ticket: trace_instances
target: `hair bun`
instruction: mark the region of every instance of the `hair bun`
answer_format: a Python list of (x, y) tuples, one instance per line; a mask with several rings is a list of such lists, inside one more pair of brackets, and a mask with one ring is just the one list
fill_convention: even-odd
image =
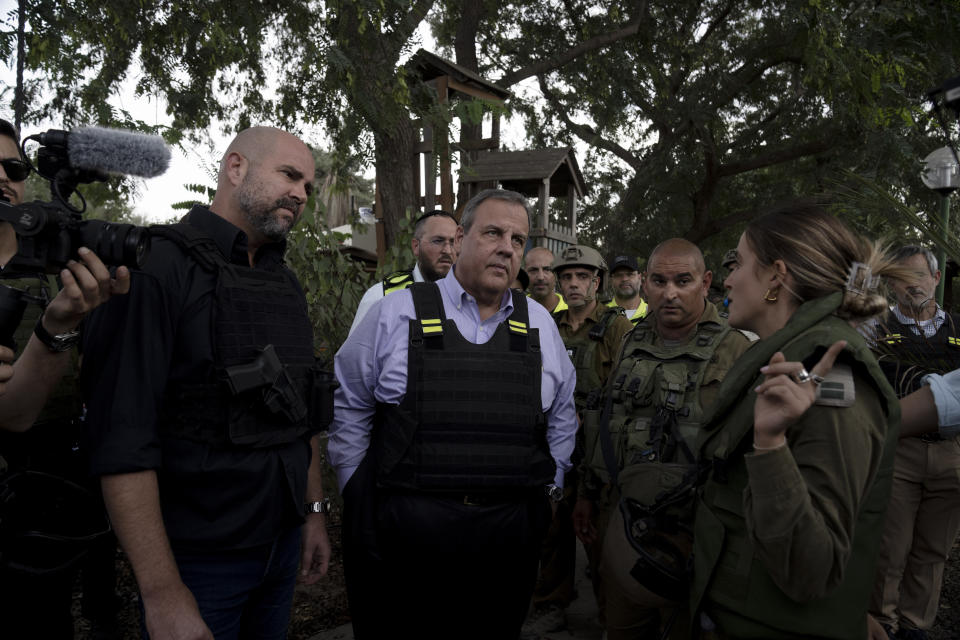
[(849, 320), (862, 321), (882, 314), (888, 309), (888, 302), (885, 297), (876, 292), (868, 292), (861, 294), (845, 291), (843, 300), (837, 312), (840, 317)]

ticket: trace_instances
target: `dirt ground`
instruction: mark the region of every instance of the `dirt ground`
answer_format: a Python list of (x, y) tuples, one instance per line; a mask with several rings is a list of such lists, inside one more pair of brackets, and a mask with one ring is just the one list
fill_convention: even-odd
[[(295, 594), (289, 640), (307, 640), (323, 630), (335, 628), (349, 621), (349, 616), (343, 574), (339, 514), (333, 513), (328, 528), (332, 544), (333, 558), (328, 576), (318, 584), (313, 586), (298, 585)], [(960, 544), (955, 544), (946, 570), (940, 606), (935, 627), (929, 633), (931, 640), (960, 640)], [(118, 634), (112, 637), (125, 640), (139, 638), (139, 617), (135, 583), (128, 566), (122, 555), (118, 554), (119, 579), (118, 590), (123, 605), (118, 616)], [(76, 638), (80, 640), (100, 640), (105, 637), (92, 634), (89, 622), (80, 616), (80, 594), (78, 589), (74, 599)]]

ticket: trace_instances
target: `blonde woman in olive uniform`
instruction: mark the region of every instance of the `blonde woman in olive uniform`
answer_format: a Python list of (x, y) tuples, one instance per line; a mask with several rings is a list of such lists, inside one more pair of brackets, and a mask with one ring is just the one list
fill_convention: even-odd
[[(709, 472), (699, 494), (695, 520), (692, 604), (702, 628), (724, 638), (866, 638), (866, 606), (875, 575), (875, 561), (890, 485), (899, 418), (898, 402), (863, 339), (850, 325), (885, 312), (888, 303), (876, 289), (881, 277), (897, 271), (876, 247), (853, 235), (841, 222), (812, 206), (799, 206), (763, 216), (752, 223), (738, 241), (736, 265), (724, 284), (729, 292), (730, 325), (757, 333), (760, 338), (739, 360), (723, 381), (713, 413), (702, 433), (700, 453)], [(813, 407), (801, 416), (791, 410), (807, 394), (817, 394)], [(839, 340), (846, 341), (832, 369), (829, 362), (839, 347), (821, 361), (827, 349)]]

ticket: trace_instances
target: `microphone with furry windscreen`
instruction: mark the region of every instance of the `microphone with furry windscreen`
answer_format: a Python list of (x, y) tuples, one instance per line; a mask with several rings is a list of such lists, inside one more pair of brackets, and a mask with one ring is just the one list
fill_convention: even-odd
[[(88, 127), (69, 131), (55, 129), (25, 137), (21, 148), (23, 157), (35, 172), (50, 183), (51, 202), (37, 201), (15, 205), (0, 201), (0, 220), (11, 222), (17, 235), (19, 251), (8, 264), (24, 270), (56, 273), (71, 259), (76, 259), (79, 247), (86, 246), (96, 253), (105, 264), (112, 266), (124, 265), (134, 268), (141, 266), (149, 251), (149, 229), (135, 225), (83, 219), (86, 203), (77, 188), (79, 184), (108, 180), (108, 174), (130, 175), (149, 178), (162, 174), (170, 164), (170, 152), (162, 138), (135, 132), (95, 127)], [(27, 143), (39, 143), (36, 153), (36, 165), (32, 164), (27, 150)], [(70, 197), (75, 194), (79, 204), (73, 204)]]
[(170, 151), (161, 137), (121, 130), (96, 127), (87, 127), (71, 131), (51, 130), (30, 138), (36, 138), (43, 147), (65, 148), (67, 161), (73, 169), (94, 171), (110, 174), (130, 175), (148, 178), (155, 177), (165, 172), (170, 162)]

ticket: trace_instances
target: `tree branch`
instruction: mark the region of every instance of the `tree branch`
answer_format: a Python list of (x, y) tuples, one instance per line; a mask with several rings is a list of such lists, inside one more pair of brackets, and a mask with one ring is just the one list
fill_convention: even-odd
[(832, 135), (824, 135), (822, 139), (798, 144), (780, 149), (773, 149), (764, 153), (760, 153), (752, 157), (721, 164), (717, 170), (718, 177), (727, 177), (791, 161), (799, 158), (824, 152), (832, 148), (838, 136)]
[(603, 48), (618, 41), (637, 34), (643, 21), (643, 11), (639, 11), (641, 16), (627, 23), (619, 29), (593, 37), (561, 53), (519, 69), (507, 73), (494, 83), (501, 87), (507, 88), (526, 78), (542, 74), (562, 66), (588, 52)]
[(612, 141), (605, 139), (592, 127), (588, 125), (575, 123), (570, 119), (566, 111), (560, 104), (558, 99), (548, 87), (543, 76), (537, 75), (539, 86), (545, 98), (553, 107), (568, 129), (587, 143), (610, 152), (617, 156), (636, 170), (641, 166), (639, 158), (623, 147)]

